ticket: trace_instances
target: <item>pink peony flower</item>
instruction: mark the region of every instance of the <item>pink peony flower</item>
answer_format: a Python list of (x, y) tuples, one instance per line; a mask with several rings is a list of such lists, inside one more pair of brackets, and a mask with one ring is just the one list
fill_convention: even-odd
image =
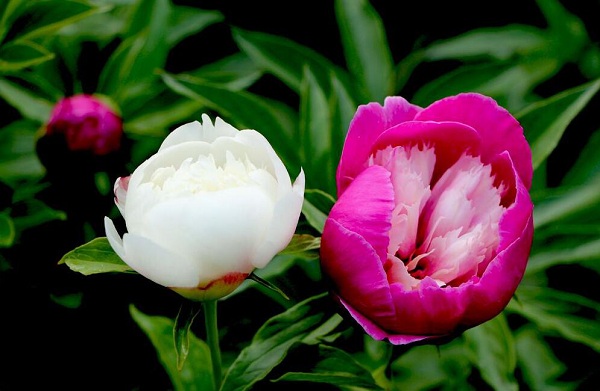
[(61, 99), (52, 110), (49, 121), (46, 126), (46, 135), (64, 135), (68, 148), (73, 151), (88, 150), (97, 155), (103, 155), (119, 149), (123, 131), (121, 118), (106, 104), (95, 96), (84, 94), (80, 94)]
[(431, 338), (453, 335), (495, 317), (508, 303), (521, 280), (527, 263), (533, 235), (532, 202), (528, 191), (532, 180), (531, 152), (520, 125), (514, 117), (490, 98), (476, 93), (465, 93), (438, 101), (423, 109), (399, 97), (388, 97), (383, 106), (373, 102), (359, 107), (351, 123), (337, 171), (338, 198), (327, 219), (321, 239), (322, 272), (332, 281), (334, 296), (369, 335), (378, 340), (386, 339), (395, 344), (405, 344)]

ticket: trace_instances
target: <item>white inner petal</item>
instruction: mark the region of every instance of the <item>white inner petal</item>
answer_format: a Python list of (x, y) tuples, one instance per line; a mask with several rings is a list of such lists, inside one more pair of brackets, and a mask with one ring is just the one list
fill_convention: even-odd
[(411, 148), (398, 147), (385, 149), (372, 157), (370, 163), (385, 166), (391, 173), (395, 195), (395, 207), (392, 213), (392, 228), (389, 233), (388, 260), (386, 267), (389, 280), (414, 290), (425, 276), (433, 278), (440, 286), (458, 284), (476, 274), (480, 263), (493, 257), (499, 241), (499, 221), (505, 209), (500, 203), (503, 189), (495, 187), (491, 166), (482, 164), (478, 157), (464, 155), (451, 167), (446, 170), (431, 189), (431, 181), (436, 159), (434, 149), (429, 147), (421, 148), (415, 146)]

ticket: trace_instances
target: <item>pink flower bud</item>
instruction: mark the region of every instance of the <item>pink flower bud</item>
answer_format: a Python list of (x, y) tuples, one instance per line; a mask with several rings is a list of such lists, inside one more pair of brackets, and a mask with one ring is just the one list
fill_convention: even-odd
[(332, 282), (334, 296), (344, 309), (375, 339), (401, 344), (452, 335), (496, 317), (508, 304), (523, 276), (531, 247), (533, 234), (533, 205), (529, 194), (532, 178), (531, 150), (516, 119), (489, 97), (473, 93), (465, 93), (438, 101), (424, 109), (411, 104), (401, 97), (388, 97), (383, 106), (373, 102), (359, 107), (351, 123), (337, 171), (338, 198), (326, 221), (321, 240), (321, 259), (323, 271)]
[(80, 94), (61, 99), (53, 109), (49, 121), (46, 126), (46, 135), (64, 135), (68, 148), (73, 151), (82, 151), (87, 150), (96, 155), (103, 155), (119, 149), (123, 131), (121, 118), (105, 103), (93, 95)]

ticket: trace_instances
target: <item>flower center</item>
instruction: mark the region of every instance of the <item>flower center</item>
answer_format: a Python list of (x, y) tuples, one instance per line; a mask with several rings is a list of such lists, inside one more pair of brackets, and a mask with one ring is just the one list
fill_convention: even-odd
[(479, 265), (486, 265), (494, 256), (499, 240), (499, 221), (505, 209), (501, 204), (502, 189), (495, 187), (491, 167), (482, 163), (479, 157), (464, 155), (443, 173), (437, 182), (431, 183), (436, 160), (435, 151), (430, 147), (414, 147), (408, 148), (402, 147), (388, 148), (379, 152), (371, 158), (371, 163), (380, 165), (390, 170), (395, 197), (395, 207), (392, 214), (392, 227), (389, 233), (388, 259), (385, 265), (390, 283), (398, 282), (414, 290), (426, 276), (433, 279), (441, 286), (455, 286), (482, 272)]
[(223, 164), (219, 165), (212, 154), (199, 156), (196, 160), (189, 158), (183, 161), (179, 167), (168, 166), (157, 169), (152, 175), (150, 181), (153, 186), (154, 190), (170, 196), (196, 194), (208, 192), (214, 192), (227, 189), (258, 185), (262, 187), (273, 188), (277, 185), (274, 177), (266, 170), (255, 166), (248, 158), (242, 159), (236, 157), (228, 150)]

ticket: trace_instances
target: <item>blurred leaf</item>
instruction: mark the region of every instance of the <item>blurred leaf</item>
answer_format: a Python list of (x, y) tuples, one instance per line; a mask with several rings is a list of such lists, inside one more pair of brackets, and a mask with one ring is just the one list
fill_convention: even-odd
[(105, 237), (98, 237), (72, 250), (63, 256), (58, 264), (66, 264), (71, 270), (86, 275), (90, 275), (100, 273), (123, 272), (134, 272), (114, 251)]
[(494, 318), (474, 328), (467, 330), (463, 335), (471, 351), (472, 357), (472, 362), (479, 370), (483, 379), (496, 390), (502, 391), (509, 390), (518, 390), (519, 386), (514, 374), (516, 366), (516, 353), (514, 341), (511, 331), (504, 315), (500, 314)]
[(335, 163), (331, 155), (332, 133), (330, 117), (328, 109), (327, 99), (323, 90), (308, 68), (305, 68), (305, 73), (300, 93), (300, 127), (299, 138), (301, 149), (302, 164), (306, 173), (306, 182), (308, 187), (320, 188), (329, 191), (335, 184)]
[(532, 325), (527, 325), (519, 330), (516, 335), (516, 345), (519, 367), (527, 384), (531, 390), (557, 391), (565, 391), (576, 390), (577, 383), (568, 383), (557, 380), (566, 370), (565, 366), (553, 353), (549, 345)]
[(514, 62), (488, 63), (472, 65), (465, 65), (447, 73), (420, 88), (415, 94), (412, 100), (417, 105), (426, 106), (437, 100), (463, 92), (478, 92), (495, 98), (503, 106), (512, 111), (522, 108), (528, 101), (528, 95), (537, 84), (553, 75), (559, 69), (556, 61), (550, 58), (541, 58), (531, 62)]
[[(305, 66), (309, 68), (316, 79), (318, 84), (322, 86), (329, 86), (332, 72), (350, 96), (361, 102), (369, 100), (354, 88), (346, 71), (336, 66), (327, 59), (311, 49), (300, 45), (285, 38), (258, 32), (253, 32), (234, 29), (233, 36), (239, 48), (261, 67), (281, 80), (295, 92), (299, 93), (301, 88)], [(327, 88), (328, 96), (331, 88)]]
[(468, 378), (471, 372), (471, 367), (467, 357), (464, 344), (462, 339), (456, 339), (442, 346), (426, 345), (412, 347), (392, 362), (391, 390), (398, 391), (408, 390), (415, 391), (446, 390), (475, 390), (469, 385)]
[(283, 298), (286, 300), (290, 300), (289, 296), (281, 289), (275, 285), (264, 279), (259, 276), (253, 272), (248, 276), (248, 279), (255, 281), (255, 282), (264, 287), (278, 294)]
[(98, 92), (111, 96), (120, 106), (127, 106), (128, 101), (140, 95), (148, 95), (148, 84), (156, 75), (157, 70), (163, 68), (170, 48), (167, 44), (164, 35), (168, 29), (171, 10), (170, 0), (140, 0), (129, 26), (129, 36), (119, 46), (111, 56), (104, 67), (99, 79)]
[(67, 294), (59, 296), (53, 295), (51, 293), (50, 297), (52, 301), (66, 308), (75, 309), (80, 307), (82, 302), (83, 296), (83, 292), (76, 292), (78, 293)]
[(315, 364), (310, 372), (287, 372), (273, 382), (288, 381), (295, 381), (315, 383), (323, 383), (339, 387), (351, 386), (366, 390), (384, 390), (376, 384), (370, 372), (363, 367), (346, 352), (337, 348), (324, 345), (319, 345), (319, 355), (321, 360)]
[(515, 115), (525, 130), (525, 135), (532, 148), (532, 158), (534, 170), (547, 158), (558, 144), (564, 132), (570, 123), (600, 89), (600, 80), (596, 80), (558, 94), (530, 105)]
[(160, 361), (169, 376), (174, 390), (177, 391), (209, 391), (214, 390), (214, 384), (212, 378), (212, 369), (210, 352), (208, 347), (204, 341), (189, 333), (190, 343), (189, 356), (180, 371), (177, 367), (177, 360), (175, 347), (173, 343), (173, 336), (174, 322), (166, 317), (156, 316), (149, 316), (136, 309), (134, 305), (130, 305), (130, 312), (133, 319), (149, 338), (157, 352)]
[(537, 229), (562, 219), (584, 213), (595, 211), (600, 201), (600, 193), (598, 190), (600, 187), (600, 176), (597, 176), (588, 182), (582, 185), (574, 187), (563, 187), (552, 189), (552, 192), (546, 195), (546, 197), (536, 202), (536, 207), (534, 210), (534, 224)]
[[(329, 110), (331, 114), (331, 147), (329, 153), (334, 162), (337, 170), (337, 165), (340, 159), (349, 125), (357, 109), (357, 105), (338, 79), (332, 78), (332, 92), (329, 98)], [(335, 193), (335, 188), (330, 192)]]
[(302, 208), (302, 213), (305, 217), (310, 225), (314, 228), (320, 233), (324, 232), (323, 231), (324, 225), (327, 218), (327, 215), (321, 211), (316, 207), (309, 201), (305, 198)]
[(168, 45), (172, 47), (180, 41), (185, 38), (201, 31), (211, 25), (222, 21), (224, 18), (220, 12), (216, 11), (203, 10), (195, 7), (176, 6), (173, 7), (169, 26), (173, 26), (167, 31), (166, 40)]
[(241, 351), (239, 355), (229, 368), (223, 382), (221, 391), (245, 390), (250, 389), (252, 385), (266, 377), (272, 369), (282, 361), (293, 346), (299, 343), (317, 344), (321, 339), (331, 333), (342, 320), (338, 315), (328, 318), (326, 307), (330, 304), (328, 293), (324, 293), (307, 299), (297, 304), (286, 311), (270, 319), (257, 331), (250, 344)]
[(0, 96), (5, 99), (8, 103), (14, 107), (26, 118), (31, 119), (40, 123), (44, 123), (49, 119), (50, 113), (54, 104), (53, 103), (31, 93), (31, 91), (20, 86), (6, 79), (0, 78)]
[(205, 105), (201, 102), (185, 98), (169, 90), (169, 91), (159, 95), (151, 101), (148, 101), (144, 108), (131, 115), (124, 124), (124, 131), (130, 135), (159, 137), (162, 140), (169, 133), (171, 126), (182, 124), (188, 119), (198, 119), (199, 113)]
[(552, 46), (550, 48), (555, 55), (565, 61), (572, 61), (576, 60), (584, 46), (590, 41), (584, 24), (578, 17), (568, 12), (566, 8), (557, 0), (536, 0), (537, 4), (547, 21), (548, 26), (547, 33), (549, 36), (549, 42)]
[(31, 67), (54, 58), (54, 54), (45, 49), (44, 47), (35, 43), (27, 41), (16, 43), (12, 42), (8, 44), (0, 46), (0, 73), (5, 73), (18, 71), (28, 67)]
[(202, 81), (207, 84), (224, 86), (227, 90), (238, 91), (247, 88), (260, 78), (263, 73), (262, 69), (255, 64), (248, 56), (243, 53), (239, 52), (194, 70), (187, 72), (187, 74), (193, 77), (199, 83)]
[(518, 314), (534, 323), (542, 332), (561, 337), (570, 341), (586, 345), (600, 353), (600, 329), (597, 322), (600, 317), (600, 303), (585, 298), (579, 295), (544, 287), (537, 287), (522, 285), (516, 291), (517, 301), (512, 300), (506, 310)]
[(294, 112), (282, 103), (274, 101), (243, 91), (231, 91), (219, 86), (211, 85), (189, 76), (177, 76), (162, 72), (163, 81), (174, 91), (196, 101), (200, 102), (216, 111), (229, 120), (239, 129), (246, 128), (255, 129), (267, 138), (286, 165), (299, 166), (299, 160), (297, 149), (292, 142), (297, 123)]
[(109, 9), (106, 7), (98, 7), (86, 2), (71, 0), (38, 0), (28, 2), (12, 25), (17, 31), (12, 30), (7, 34), (17, 42), (28, 40), (50, 35), (65, 26), (87, 17), (96, 12), (103, 12)]
[(5, 247), (11, 247), (15, 239), (16, 233), (13, 221), (9, 213), (5, 212), (0, 212), (0, 248)]
[(0, 43), (3, 41), (10, 27), (13, 25), (14, 21), (20, 14), (25, 7), (26, 3), (26, 0), (7, 0), (0, 3)]
[(598, 154), (598, 150), (600, 150), (600, 128), (594, 132), (580, 151), (579, 151), (577, 160), (565, 175), (561, 183), (562, 186), (576, 185), (580, 185), (585, 183), (600, 175), (600, 154)]
[[(50, 207), (44, 203), (36, 199), (27, 199), (22, 201), (25, 207), (25, 213), (19, 216), (13, 215), (13, 220), (17, 232), (21, 232), (25, 230), (53, 220), (67, 220), (67, 215), (62, 211), (57, 210)], [(17, 190), (14, 197), (15, 201), (17, 200)]]
[(500, 27), (474, 29), (455, 37), (434, 42), (424, 49), (424, 58), (429, 61), (449, 60), (447, 59), (461, 60), (476, 59), (488, 57), (495, 60), (504, 61), (518, 56), (522, 56), (537, 50), (548, 44), (548, 39), (544, 31), (534, 27), (525, 25), (508, 25)]
[(578, 263), (585, 261), (600, 260), (600, 239), (595, 239), (577, 246), (561, 249), (554, 249), (550, 251), (545, 251), (537, 253), (531, 256), (528, 262), (526, 273), (531, 274), (545, 270), (550, 267), (557, 265), (564, 265)]
[(0, 145), (2, 145), (2, 154), (0, 154), (0, 178), (7, 183), (12, 183), (22, 179), (31, 178), (37, 178), (42, 176), (45, 170), (38, 158), (35, 149), (36, 139), (36, 135), (39, 125), (27, 120), (18, 120), (12, 122), (7, 126), (0, 130)]
[(364, 91), (368, 92), (369, 100), (383, 103), (384, 98), (393, 93), (394, 83), (394, 71), (392, 55), (387, 40), (385, 29), (381, 18), (368, 0), (335, 0), (335, 10), (345, 55), (347, 66), (351, 73), (358, 81)]

